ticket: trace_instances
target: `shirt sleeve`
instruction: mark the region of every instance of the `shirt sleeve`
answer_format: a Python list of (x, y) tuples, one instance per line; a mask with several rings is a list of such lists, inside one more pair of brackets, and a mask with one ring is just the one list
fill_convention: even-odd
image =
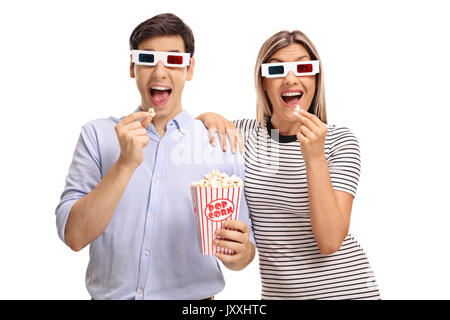
[[(242, 190), (242, 196), (240, 202), (239, 217), (238, 219), (246, 223), (249, 228), (250, 232), (250, 241), (256, 246), (253, 228), (252, 223), (250, 218), (250, 214), (246, 199), (244, 190)], [(232, 173), (240, 177), (245, 185), (245, 164), (243, 156), (239, 152), (234, 155), (235, 165), (234, 172)], [(227, 153), (230, 154), (229, 150)]]
[(331, 182), (334, 189), (349, 193), (355, 197), (359, 181), (360, 173), (360, 152), (358, 140), (348, 128), (335, 128), (331, 135), (331, 145), (329, 155), (327, 159)]
[(65, 230), (67, 219), (71, 209), (75, 202), (89, 193), (97, 186), (101, 179), (101, 165), (98, 148), (97, 140), (92, 125), (89, 123), (82, 127), (79, 139), (74, 152), (72, 162), (70, 166), (64, 190), (61, 196), (60, 201), (55, 211), (56, 217), (56, 224), (59, 237), (63, 242), (67, 244), (65, 240)]
[(243, 119), (239, 120), (233, 120), (232, 122), (234, 123), (238, 130), (244, 140), (245, 144), (250, 133), (251, 132), (256, 128), (258, 123), (256, 119)]

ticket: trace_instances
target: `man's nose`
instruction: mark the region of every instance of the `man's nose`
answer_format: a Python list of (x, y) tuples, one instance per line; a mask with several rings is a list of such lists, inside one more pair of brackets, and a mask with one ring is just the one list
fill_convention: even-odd
[(158, 76), (163, 77), (167, 76), (167, 73), (166, 68), (162, 61), (158, 61), (156, 65), (153, 73)]
[(298, 81), (297, 77), (296, 77), (292, 71), (289, 71), (287, 75), (284, 79), (285, 86), (286, 85), (291, 85), (297, 83)]

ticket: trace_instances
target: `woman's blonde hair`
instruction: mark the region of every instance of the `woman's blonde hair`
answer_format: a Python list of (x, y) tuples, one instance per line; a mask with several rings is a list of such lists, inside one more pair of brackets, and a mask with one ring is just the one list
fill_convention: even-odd
[(291, 32), (287, 31), (280, 31), (266, 40), (259, 51), (255, 67), (255, 79), (257, 119), (263, 126), (266, 118), (272, 115), (273, 109), (269, 99), (263, 88), (263, 79), (261, 76), (261, 64), (267, 63), (276, 52), (292, 43), (297, 43), (301, 45), (306, 49), (312, 60), (319, 60), (319, 64), (320, 72), (316, 76), (316, 87), (313, 99), (309, 108), (308, 112), (315, 114), (322, 122), (327, 123), (326, 109), (324, 88), (323, 71), (322, 65), (316, 48), (306, 35), (300, 31), (296, 30)]

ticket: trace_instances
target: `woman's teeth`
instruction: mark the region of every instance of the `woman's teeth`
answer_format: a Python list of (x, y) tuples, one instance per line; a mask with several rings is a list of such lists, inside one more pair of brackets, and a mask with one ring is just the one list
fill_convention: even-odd
[(286, 104), (290, 106), (294, 106), (297, 105), (297, 104), (300, 99), (302, 95), (302, 92), (286, 92), (281, 95), (282, 99)]
[(301, 92), (286, 92), (288, 93), (283, 93), (282, 96), (301, 96)]

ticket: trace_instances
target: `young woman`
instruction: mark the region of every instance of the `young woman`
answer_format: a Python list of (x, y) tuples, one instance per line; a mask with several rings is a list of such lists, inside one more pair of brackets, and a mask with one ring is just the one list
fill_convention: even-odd
[(225, 130), (236, 127), (242, 134), (245, 145), (246, 174), (245, 193), (251, 216), (259, 257), (263, 299), (380, 299), (378, 287), (366, 255), (353, 237), (348, 233), (353, 199), (356, 193), (360, 172), (359, 142), (349, 129), (327, 124), (322, 67), (318, 53), (311, 41), (300, 31), (282, 31), (269, 38), (260, 49), (255, 68), (255, 81), (257, 97), (257, 117), (252, 120), (247, 119), (230, 122), (216, 114), (206, 113), (198, 117), (212, 131), (219, 130), (223, 139)]

